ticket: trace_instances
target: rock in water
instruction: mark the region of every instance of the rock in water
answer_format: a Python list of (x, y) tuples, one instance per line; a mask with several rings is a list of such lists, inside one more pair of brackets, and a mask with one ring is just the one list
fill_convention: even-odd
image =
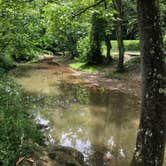
[(48, 153), (49, 157), (53, 160), (61, 164), (61, 166), (84, 166), (84, 158), (82, 153), (75, 149), (70, 147), (66, 147), (58, 145), (54, 145), (49, 149)]

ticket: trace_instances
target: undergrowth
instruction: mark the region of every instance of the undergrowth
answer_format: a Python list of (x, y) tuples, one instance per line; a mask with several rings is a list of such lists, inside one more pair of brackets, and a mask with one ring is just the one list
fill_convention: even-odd
[(10, 79), (5, 75), (0, 72), (1, 77), (0, 80), (0, 134), (0, 165), (7, 166), (15, 166), (17, 161), (20, 157), (32, 157), (37, 150), (39, 146), (39, 145), (43, 143), (43, 138), (42, 134), (37, 127), (36, 123), (32, 120), (32, 117), (28, 114), (27, 110), (28, 109), (24, 107), (23, 103), (21, 87), (18, 86), (14, 81)]

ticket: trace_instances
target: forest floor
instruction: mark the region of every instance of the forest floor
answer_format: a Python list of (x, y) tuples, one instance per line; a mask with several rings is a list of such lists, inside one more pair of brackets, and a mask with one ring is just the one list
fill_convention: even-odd
[(110, 90), (116, 90), (129, 94), (139, 97), (141, 96), (141, 82), (140, 61), (140, 56), (136, 55), (134, 56), (127, 53), (125, 55), (125, 72), (121, 73), (116, 72), (116, 61), (109, 65), (104, 66), (104, 65), (96, 67), (97, 66), (93, 67), (96, 69), (93, 71), (89, 71), (85, 69), (89, 68), (89, 67), (82, 65), (82, 67), (77, 70), (70, 67), (70, 64), (74, 62), (72, 61), (63, 59), (63, 60), (56, 56), (52, 56), (44, 55), (41, 57), (40, 62), (45, 63), (47, 63), (48, 66), (54, 70), (55, 70), (60, 73), (63, 73), (68, 72), (71, 77), (74, 78), (74, 82), (71, 78), (72, 83), (80, 84), (84, 84), (84, 85), (89, 87), (96, 88), (103, 87)]

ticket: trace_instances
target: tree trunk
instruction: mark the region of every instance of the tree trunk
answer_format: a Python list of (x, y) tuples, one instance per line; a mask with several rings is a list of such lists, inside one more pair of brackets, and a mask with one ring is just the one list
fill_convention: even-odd
[(105, 35), (105, 43), (107, 51), (106, 53), (105, 64), (110, 64), (112, 62), (112, 58), (110, 52), (112, 47), (110, 39), (110, 35)]
[(118, 21), (117, 32), (116, 30), (117, 34), (118, 49), (119, 51), (119, 58), (118, 63), (117, 70), (120, 72), (124, 70), (124, 53), (125, 49), (124, 51), (123, 35), (123, 29), (122, 31), (123, 23), (123, 19), (122, 4), (122, 0), (114, 0), (114, 4), (116, 9), (118, 13), (118, 19), (121, 19)]
[(142, 110), (140, 124), (138, 133), (137, 138), (136, 148), (131, 165), (134, 166), (162, 166), (164, 158), (165, 135), (166, 115), (166, 98), (164, 94), (161, 90), (164, 86), (165, 69), (163, 47), (161, 29), (159, 21), (160, 20), (159, 13), (159, 0), (137, 0), (138, 15), (138, 19), (140, 32), (141, 54), (142, 62), (142, 75), (143, 79), (142, 84), (143, 88), (142, 89)]
[(104, 30), (103, 22), (103, 18), (100, 18), (100, 14), (96, 12), (94, 12), (92, 16), (92, 27), (90, 37), (90, 49), (88, 53), (87, 58), (88, 64), (102, 64), (103, 60), (102, 54), (101, 51), (101, 47), (102, 37)]
[(71, 55), (71, 58), (74, 59), (76, 57), (78, 57), (78, 53), (79, 55), (77, 48), (77, 41), (73, 36), (72, 38), (72, 34), (69, 36), (67, 36), (68, 42), (68, 47), (69, 45), (68, 49)]

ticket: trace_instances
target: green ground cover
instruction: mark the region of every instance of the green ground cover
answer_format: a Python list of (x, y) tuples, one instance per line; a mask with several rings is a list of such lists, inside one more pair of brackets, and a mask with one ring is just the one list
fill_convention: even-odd
[(20, 157), (29, 157), (33, 155), (39, 146), (38, 145), (43, 143), (43, 138), (42, 134), (38, 128), (32, 117), (28, 113), (28, 109), (25, 105), (22, 91), (21, 87), (16, 84), (13, 80), (4, 74), (3, 75), (1, 69), (0, 76), (1, 74), (0, 81), (0, 134), (0, 165), (7, 166), (15, 166), (17, 161)]

